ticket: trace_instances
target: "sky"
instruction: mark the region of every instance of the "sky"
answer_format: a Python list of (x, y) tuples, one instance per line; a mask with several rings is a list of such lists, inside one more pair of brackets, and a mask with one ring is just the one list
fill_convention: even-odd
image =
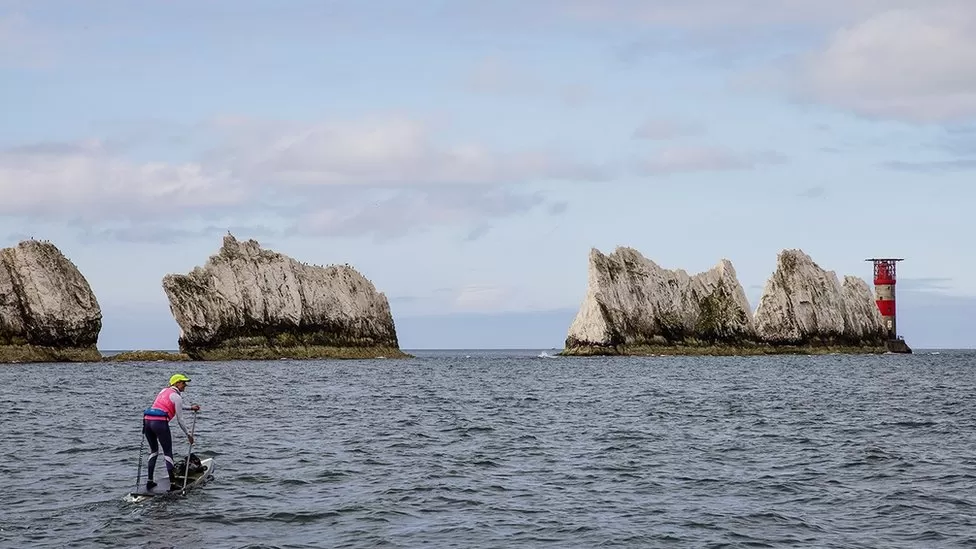
[(586, 291), (588, 251), (630, 246), (665, 268), (702, 272), (725, 258), (732, 262), (754, 310), (783, 249), (802, 249), (825, 269), (871, 281), (869, 257), (898, 256), (898, 331), (915, 348), (975, 348), (976, 261), (971, 240), (976, 234), (976, 4), (968, 0), (512, 0), (186, 1), (136, 3), (125, 1), (0, 0), (0, 248), (27, 238), (51, 239), (88, 279), (104, 313), (99, 349), (175, 349), (179, 333), (160, 283), (165, 273), (187, 273), (217, 251), (228, 232), (310, 264), (350, 263), (388, 297), (402, 348), (560, 348)]

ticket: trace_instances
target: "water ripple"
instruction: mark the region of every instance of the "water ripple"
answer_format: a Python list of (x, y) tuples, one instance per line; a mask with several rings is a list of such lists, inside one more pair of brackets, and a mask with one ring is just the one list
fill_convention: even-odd
[[(975, 353), (954, 351), (906, 356), (580, 358), (539, 360), (535, 354), (461, 352), (390, 361), (260, 361), (233, 363), (71, 365), (72, 379), (64, 375), (66, 365), (14, 365), (0, 369), (0, 406), (4, 407), (0, 472), (7, 488), (0, 492), (0, 545), (7, 547), (415, 547), (496, 547), (552, 545), (558, 547), (976, 547), (976, 464)], [(214, 481), (186, 497), (132, 504), (122, 497), (135, 486), (140, 453), (146, 465), (139, 413), (171, 373), (186, 370), (194, 380), (187, 399), (202, 404), (194, 452), (218, 460)], [(99, 406), (90, 407), (91, 390), (72, 381), (98, 372)], [(185, 438), (175, 435), (177, 456), (187, 451)]]

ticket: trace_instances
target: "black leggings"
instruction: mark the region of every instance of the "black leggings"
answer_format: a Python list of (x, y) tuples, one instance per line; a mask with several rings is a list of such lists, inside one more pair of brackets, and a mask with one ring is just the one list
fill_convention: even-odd
[(161, 444), (168, 475), (172, 477), (172, 471), (174, 466), (172, 448), (172, 439), (168, 421), (164, 420), (144, 420), (144, 424), (143, 431), (148, 441), (151, 451), (148, 463), (148, 480), (152, 481), (154, 477), (154, 471), (159, 451), (159, 447)]

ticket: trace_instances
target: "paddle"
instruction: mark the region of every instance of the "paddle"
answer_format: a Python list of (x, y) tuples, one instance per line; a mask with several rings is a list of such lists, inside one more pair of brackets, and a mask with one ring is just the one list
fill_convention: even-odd
[(135, 487), (135, 491), (139, 491), (141, 487), (141, 476), (142, 466), (143, 448), (146, 441), (144, 417), (140, 416), (140, 443), (139, 456), (137, 468), (137, 479)]
[[(193, 443), (188, 441), (189, 442), (188, 451), (185, 459), (186, 463), (185, 469), (183, 477), (184, 479), (183, 486), (181, 491), (181, 495), (186, 495), (186, 487), (188, 479), (188, 471), (190, 463), (190, 455), (191, 457)], [(192, 439), (195, 428), (195, 424), (197, 416), (197, 410), (193, 410), (193, 420), (191, 424), (190, 438)]]

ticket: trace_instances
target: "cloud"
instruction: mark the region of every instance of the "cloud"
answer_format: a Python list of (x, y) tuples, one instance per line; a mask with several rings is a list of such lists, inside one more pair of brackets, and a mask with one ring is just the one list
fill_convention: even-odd
[[(156, 241), (202, 234), (182, 227), (166, 237), (159, 231), (189, 219), (210, 220), (238, 217), (277, 216), (282, 223), (293, 223), (293, 231), (320, 235), (393, 237), (421, 227), (446, 224), (475, 225), (543, 206), (557, 208), (527, 186), (547, 181), (597, 181), (609, 177), (604, 168), (579, 161), (556, 151), (546, 149), (503, 151), (473, 142), (447, 140), (430, 125), (410, 118), (393, 117), (313, 124), (286, 124), (225, 117), (196, 130), (213, 146), (186, 162), (133, 161), (125, 147), (112, 147), (113, 140), (38, 143), (0, 150), (0, 215), (41, 220), (72, 221), (86, 225), (93, 236)], [(106, 227), (110, 222), (130, 222), (122, 230)], [(172, 127), (167, 127), (167, 139), (172, 139)], [(144, 136), (143, 142), (152, 143), (152, 136)]]
[[(976, 26), (976, 5), (970, 0), (826, 0), (815, 2), (802, 0), (575, 0), (549, 4), (556, 16), (592, 25), (625, 26), (626, 43), (616, 54), (628, 62), (656, 52), (695, 54), (721, 62), (726, 69), (732, 60), (749, 62), (780, 55), (779, 61), (761, 70), (747, 72), (743, 80), (765, 87), (773, 86), (793, 99), (831, 106), (863, 117), (921, 123), (945, 123), (976, 119)], [(631, 38), (642, 31), (649, 36)]]
[(870, 118), (880, 118), (919, 123), (944, 123), (976, 119), (976, 56), (976, 6), (971, 3), (944, 2), (880, 12), (832, 34), (823, 48), (795, 59), (795, 67), (782, 74), (796, 98), (815, 101)]
[(749, 153), (742, 153), (719, 147), (687, 146), (689, 147), (672, 147), (663, 149), (654, 156), (638, 162), (638, 171), (645, 175), (664, 175), (688, 172), (704, 172), (750, 170), (754, 169), (764, 164), (777, 164), (785, 162), (786, 158), (782, 154), (771, 151), (764, 151)]
[(321, 185), (412, 186), (451, 184), (494, 185), (547, 180), (592, 180), (606, 177), (600, 168), (578, 162), (556, 152), (542, 149), (511, 152), (499, 152), (473, 142), (443, 143), (436, 138), (432, 127), (421, 121), (400, 116), (310, 125), (265, 124), (247, 121), (225, 122), (229, 144), (211, 153), (210, 161), (228, 167), (240, 178), (257, 179), (291, 185)]
[(5, 198), (0, 203), (0, 215), (93, 219), (116, 218), (153, 218), (207, 211), (238, 204), (248, 198), (249, 192), (224, 170), (192, 162), (173, 164), (161, 162), (136, 163), (109, 153), (97, 139), (78, 143), (50, 143), (19, 147), (0, 152), (0, 194)]
[(669, 62), (678, 54), (682, 64), (697, 63), (723, 71), (743, 63), (754, 63), (758, 56), (780, 55), (784, 49), (791, 50), (814, 41), (823, 28), (856, 19), (856, 13), (871, 13), (868, 4), (875, 7), (884, 1), (842, 2), (838, 0), (815, 2), (804, 0), (554, 0), (548, 5), (557, 18), (599, 27), (604, 27), (620, 37), (620, 42), (611, 48), (615, 59), (630, 64), (658, 56)]
[[(221, 236), (229, 232), (235, 234), (247, 234), (249, 238), (268, 238), (282, 236), (284, 231), (262, 225), (244, 226), (231, 224), (223, 225), (208, 225), (195, 228), (176, 227), (158, 222), (149, 223), (127, 222), (116, 222), (106, 226), (95, 226), (75, 220), (67, 224), (74, 228), (82, 238), (89, 241), (98, 240), (114, 240), (127, 243), (139, 243), (172, 244), (188, 238), (204, 237), (209, 239), (215, 236)], [(20, 232), (7, 234), (6, 241), (13, 243), (25, 240), (39, 238), (38, 234), (43, 234), (43, 229), (39, 229), (37, 235)]]
[(81, 234), (88, 239), (105, 239), (131, 243), (143, 243), (172, 244), (188, 238), (196, 238), (201, 237), (208, 238), (225, 234), (229, 232), (235, 234), (247, 234), (249, 238), (263, 238), (280, 236), (282, 231), (263, 226), (208, 226), (197, 229), (185, 229), (159, 224), (129, 224), (125, 226), (106, 227), (100, 228), (85, 226), (80, 227)]
[(294, 230), (299, 233), (326, 236), (359, 236), (370, 235), (381, 240), (391, 239), (426, 227), (451, 225), (474, 226), (468, 236), (470, 240), (487, 234), (485, 226), (488, 220), (502, 218), (526, 212), (547, 203), (543, 195), (516, 193), (505, 189), (440, 187), (428, 189), (416, 189), (398, 192), (390, 196), (369, 202), (365, 201), (342, 202), (326, 207), (314, 207), (300, 219)]
[(704, 126), (698, 122), (661, 118), (652, 118), (643, 122), (635, 131), (633, 135), (634, 139), (653, 140), (665, 140), (682, 137), (697, 136), (704, 134)]

